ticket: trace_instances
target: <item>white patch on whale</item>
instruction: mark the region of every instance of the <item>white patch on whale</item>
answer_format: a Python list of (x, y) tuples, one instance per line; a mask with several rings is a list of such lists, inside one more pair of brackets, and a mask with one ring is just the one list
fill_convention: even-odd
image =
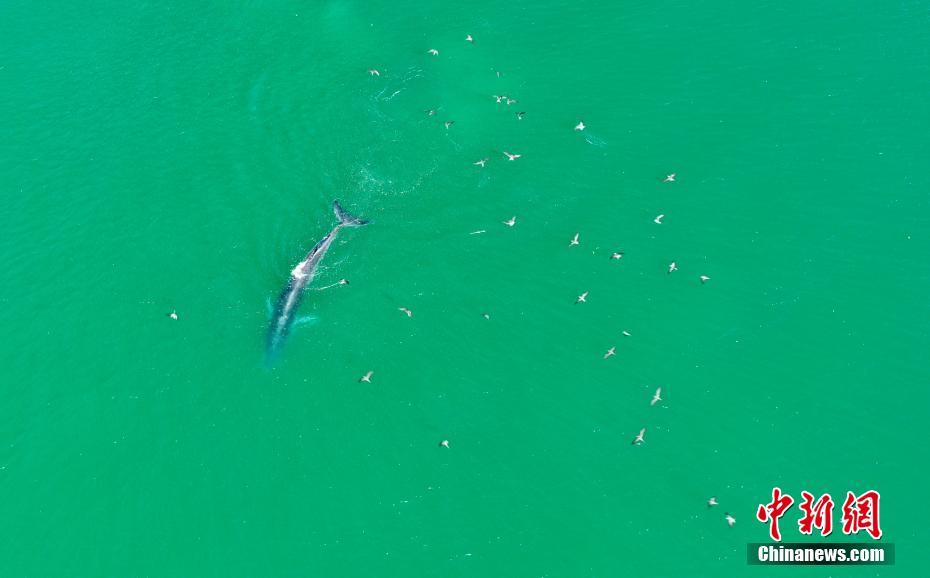
[(292, 270), (291, 275), (296, 279), (304, 279), (307, 275), (304, 270), (305, 261), (302, 261)]

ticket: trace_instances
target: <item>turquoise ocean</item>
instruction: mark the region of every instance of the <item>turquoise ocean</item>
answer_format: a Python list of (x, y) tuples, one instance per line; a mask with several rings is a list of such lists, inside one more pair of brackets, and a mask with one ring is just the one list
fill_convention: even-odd
[[(927, 576), (930, 338), (930, 4), (923, 2), (544, 1), (446, 2), (317, 1), (155, 2), (141, 0), (40, 3), (4, 0), (0, 8), (0, 576), (524, 577)], [(746, 543), (767, 541), (767, 527), (753, 518), (776, 485), (792, 495), (832, 493), (838, 514), (845, 492), (880, 491), (883, 542), (896, 544), (895, 566), (766, 568), (746, 565)], [(263, 363), (270, 311), (295, 264), (334, 227), (333, 199), (373, 223), (340, 232), (299, 308), (299, 317), (276, 363)], [(781, 520), (786, 540), (799, 540), (797, 506)], [(630, 444), (643, 427), (645, 444)]]

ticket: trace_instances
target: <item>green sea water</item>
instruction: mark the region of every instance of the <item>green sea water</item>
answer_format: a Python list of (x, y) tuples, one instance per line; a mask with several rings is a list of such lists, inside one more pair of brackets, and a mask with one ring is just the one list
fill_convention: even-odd
[[(930, 6), (927, 2), (517, 1), (451, 3), (338, 1), (41, 3), (0, 1), (0, 511), (0, 576), (360, 576), (511, 577), (926, 576), (930, 334), (930, 206)], [(883, 540), (896, 544), (896, 566), (773, 568), (746, 565), (746, 544), (768, 537), (754, 513), (776, 484), (791, 495), (832, 493), (839, 509), (845, 492), (881, 491)], [(295, 263), (336, 224), (329, 205), (336, 198), (374, 224), (341, 232), (300, 308), (301, 317), (272, 368), (262, 363), (270, 309)], [(787, 540), (798, 540), (796, 507), (781, 523)], [(629, 442), (645, 426), (646, 444)], [(657, 386), (664, 401), (649, 406)]]

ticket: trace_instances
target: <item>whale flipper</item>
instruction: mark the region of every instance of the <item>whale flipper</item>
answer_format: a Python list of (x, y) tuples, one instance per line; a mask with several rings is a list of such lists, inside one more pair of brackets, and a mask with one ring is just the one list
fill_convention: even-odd
[(341, 206), (337, 200), (334, 199), (333, 206), (334, 213), (342, 226), (357, 227), (367, 225), (370, 221), (358, 218), (346, 212)]
[(313, 315), (304, 315), (306, 316), (301, 316), (294, 320), (293, 325), (297, 327), (302, 325), (315, 323), (318, 321), (318, 317)]

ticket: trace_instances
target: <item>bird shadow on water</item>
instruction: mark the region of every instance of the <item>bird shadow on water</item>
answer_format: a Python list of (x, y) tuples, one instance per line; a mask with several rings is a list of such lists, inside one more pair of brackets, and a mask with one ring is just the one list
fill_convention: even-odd
[(597, 147), (603, 148), (607, 146), (607, 141), (596, 136), (592, 134), (588, 133), (589, 134), (585, 134), (585, 140), (587, 143)]

